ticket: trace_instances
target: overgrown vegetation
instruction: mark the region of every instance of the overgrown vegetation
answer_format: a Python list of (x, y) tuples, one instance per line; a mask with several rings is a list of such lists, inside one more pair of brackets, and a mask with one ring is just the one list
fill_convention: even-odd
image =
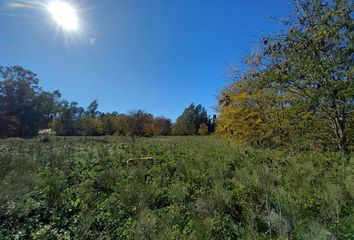
[[(90, 138), (67, 138), (51, 137), (49, 141), (12, 139), (0, 141), (1, 176), (0, 185), (0, 239), (200, 239), (354, 239), (354, 161), (344, 167), (336, 153), (306, 151), (298, 153), (270, 150), (258, 150), (243, 147), (212, 137), (171, 137), (139, 139), (137, 144), (131, 145), (129, 138), (98, 137)], [(147, 155), (153, 158), (130, 165), (125, 161)]]

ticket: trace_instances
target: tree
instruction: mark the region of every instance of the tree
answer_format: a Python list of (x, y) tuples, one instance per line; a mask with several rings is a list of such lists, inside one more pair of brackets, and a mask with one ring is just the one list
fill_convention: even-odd
[(175, 124), (173, 128), (173, 133), (176, 135), (197, 135), (200, 124), (204, 123), (208, 125), (209, 126), (210, 125), (210, 121), (206, 111), (204, 107), (203, 108), (200, 104), (196, 106), (194, 104), (190, 104), (184, 111), (181, 116), (178, 117)]
[(114, 118), (114, 124), (115, 134), (122, 136), (128, 135), (128, 118), (127, 116), (123, 114), (120, 114), (115, 117)]
[(215, 132), (217, 120), (217, 116), (215, 113), (210, 121), (209, 130), (210, 134), (211, 133)]
[[(243, 127), (254, 126), (250, 129), (242, 128), (250, 132), (257, 139), (281, 137), (281, 142), (288, 142), (291, 137), (305, 137), (313, 142), (320, 136), (321, 141), (327, 145), (328, 139), (341, 151), (343, 158), (348, 151), (348, 134), (350, 130), (350, 116), (353, 111), (354, 94), (353, 73), (353, 42), (352, 5), (350, 1), (340, 0), (331, 2), (320, 0), (298, 0), (297, 5), (297, 10), (294, 16), (285, 22), (288, 30), (286, 32), (263, 38), (259, 52), (252, 55), (247, 61), (249, 65), (249, 70), (236, 79), (247, 87), (240, 91), (233, 83), (219, 99), (219, 109), (220, 113), (218, 131), (226, 132), (232, 127), (237, 128), (235, 122), (244, 122)], [(232, 121), (232, 116), (236, 116), (237, 121)], [(222, 123), (229, 121), (229, 127)], [(259, 138), (257, 131), (261, 131)]]
[(147, 136), (151, 136), (153, 134), (151, 130), (151, 126), (153, 125), (153, 115), (149, 114), (142, 110), (133, 110), (128, 114), (127, 119), (127, 133), (133, 140), (134, 141), (139, 137)]
[(103, 123), (100, 122), (99, 117), (101, 113), (97, 110), (98, 108), (98, 104), (97, 100), (92, 101), (87, 108), (80, 117), (77, 122), (78, 127), (78, 131), (80, 135), (88, 136), (92, 136), (101, 135), (104, 133), (104, 128)]
[(37, 114), (38, 128), (43, 129), (47, 128), (48, 126), (53, 120), (56, 116), (59, 110), (59, 105), (61, 96), (60, 92), (57, 90), (53, 92), (52, 93), (43, 91), (35, 98), (34, 106), (36, 107), (35, 111)]
[(14, 66), (12, 67), (0, 67), (0, 76), (3, 80), (0, 83), (0, 126), (0, 136), (15, 137), (13, 136), (27, 137), (34, 136), (40, 128), (47, 128), (50, 122), (55, 115), (57, 102), (60, 97), (60, 93), (56, 91), (52, 93), (42, 91), (38, 84), (39, 81), (36, 74), (19, 66)]
[(100, 114), (101, 113), (97, 110), (98, 108), (98, 104), (97, 100), (95, 100), (91, 102), (87, 108), (86, 113), (85, 111), (85, 115), (86, 115), (91, 118), (95, 118), (99, 116)]
[(96, 136), (101, 136), (105, 134), (105, 130), (104, 125), (102, 119), (103, 118), (93, 118), (92, 121), (92, 125), (95, 137)]
[(275, 92), (271, 89), (260, 86), (260, 80), (256, 77), (248, 78), (246, 74), (243, 79), (237, 79), (237, 81), (223, 90), (219, 97), (219, 115), (217, 125), (217, 133), (235, 140), (240, 143), (247, 143), (255, 146), (268, 145), (282, 145), (295, 144), (300, 141), (304, 143), (305, 133), (312, 132), (316, 132), (314, 128), (318, 125), (311, 116), (311, 114), (305, 106), (298, 103), (297, 97), (292, 94)]
[(204, 136), (208, 135), (209, 134), (208, 125), (204, 123), (203, 123), (201, 124), (200, 125), (198, 130), (198, 134)]
[(154, 123), (157, 129), (157, 131), (155, 135), (161, 135), (166, 136), (171, 134), (171, 129), (172, 125), (171, 120), (164, 117), (156, 117), (154, 121)]
[(348, 139), (349, 117), (353, 110), (354, 95), (353, 72), (354, 68), (353, 47), (354, 37), (352, 13), (353, 7), (351, 2), (346, 0), (339, 0), (331, 2), (320, 0), (303, 0), (297, 2), (297, 13), (292, 23), (288, 23), (289, 31), (283, 36), (274, 36), (263, 41), (264, 49), (260, 64), (268, 68), (260, 74), (263, 74), (262, 80), (269, 86), (277, 90), (296, 94), (303, 99), (303, 103), (316, 109), (318, 117), (326, 118), (328, 126), (332, 130), (331, 139), (341, 152), (343, 157), (348, 153)]
[(58, 135), (69, 136), (76, 135), (80, 135), (83, 128), (81, 124), (82, 124), (81, 120), (84, 112), (84, 108), (78, 107), (78, 103), (74, 102), (70, 103), (64, 100), (59, 104), (57, 116), (53, 121), (52, 126)]
[(117, 129), (114, 123), (115, 123), (115, 121), (116, 115), (112, 113), (113, 114), (104, 114), (100, 119), (102, 123), (103, 131), (105, 135), (113, 135), (117, 130)]

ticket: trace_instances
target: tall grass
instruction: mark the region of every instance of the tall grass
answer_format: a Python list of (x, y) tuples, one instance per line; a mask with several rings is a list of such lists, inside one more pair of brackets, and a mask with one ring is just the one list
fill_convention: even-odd
[[(53, 138), (44, 140), (40, 139), (29, 140), (13, 139), (0, 141), (0, 239), (272, 239), (354, 239), (354, 168), (353, 159), (348, 166), (343, 166), (336, 153), (302, 152), (289, 152), (271, 149), (254, 149), (233, 144), (221, 139), (210, 137), (168, 137), (141, 139), (133, 145), (128, 138), (97, 137), (93, 138)], [(149, 156), (154, 160), (139, 161), (134, 165), (127, 165), (127, 159)]]

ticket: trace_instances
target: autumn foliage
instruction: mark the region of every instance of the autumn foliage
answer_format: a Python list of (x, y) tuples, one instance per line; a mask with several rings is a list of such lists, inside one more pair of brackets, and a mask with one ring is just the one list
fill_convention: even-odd
[(231, 76), (234, 82), (222, 90), (219, 96), (219, 115), (217, 131), (222, 135), (242, 143), (248, 143), (254, 145), (295, 145), (301, 148), (336, 148), (341, 151), (343, 158), (349, 151), (348, 145), (353, 144), (350, 134), (353, 130), (354, 91), (353, 76), (353, 45), (354, 39), (352, 13), (353, 7), (349, 0), (335, 1), (331, 3), (324, 1), (318, 0), (314, 1), (297, 1), (297, 12), (283, 23), (287, 31), (262, 38), (258, 50), (247, 59), (248, 69), (242, 73), (235, 70)]

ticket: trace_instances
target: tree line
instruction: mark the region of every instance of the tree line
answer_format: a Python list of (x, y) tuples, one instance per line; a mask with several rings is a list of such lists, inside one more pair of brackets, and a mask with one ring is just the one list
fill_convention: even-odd
[(0, 137), (33, 137), (42, 129), (52, 128), (57, 135), (68, 136), (99, 136), (103, 135), (142, 136), (146, 137), (164, 135), (206, 135), (214, 130), (214, 123), (203, 106), (199, 105), (190, 104), (178, 118), (174, 125), (170, 119), (163, 117), (154, 117), (153, 115), (142, 110), (135, 110), (131, 111), (127, 114), (121, 114), (116, 112), (108, 113), (103, 113), (98, 110), (98, 102), (95, 100), (85, 109), (81, 107), (75, 102), (69, 102), (61, 98), (60, 91), (48, 92), (38, 86), (39, 81), (36, 74), (20, 66), (6, 67), (0, 66)]
[(244, 73), (232, 68), (231, 78), (233, 82), (221, 91), (218, 100), (218, 107), (219, 115), (217, 131), (222, 135), (240, 142), (255, 145), (294, 145), (304, 149), (315, 147), (332, 149), (336, 148), (345, 156), (349, 151), (349, 146), (354, 144), (354, 116), (353, 112), (354, 94), (354, 83), (353, 79), (354, 69), (354, 40), (353, 7), (352, 1), (342, 0), (329, 1), (321, 0), (298, 0), (296, 4), (296, 10), (290, 17), (281, 21), (286, 30), (260, 39), (259, 49), (246, 59), (247, 69)]

